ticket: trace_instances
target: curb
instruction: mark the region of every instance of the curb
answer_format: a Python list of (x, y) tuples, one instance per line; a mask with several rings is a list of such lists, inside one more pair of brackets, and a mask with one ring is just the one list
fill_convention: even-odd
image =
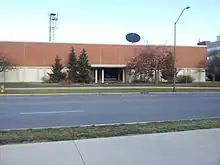
[[(0, 131), (4, 131), (19, 130), (26, 130), (30, 129), (35, 130), (43, 129), (56, 128), (63, 128), (80, 127), (95, 127), (112, 126), (127, 125), (142, 124), (159, 123), (169, 122), (186, 121), (191, 121), (196, 120), (196, 121), (200, 120), (209, 119), (220, 119), (220, 117), (203, 117), (199, 118), (192, 118), (175, 120), (160, 120), (156, 121), (152, 120), (153, 121), (140, 122), (136, 121), (138, 122), (129, 122), (121, 123), (119, 122), (107, 124), (89, 124), (77, 125), (61, 126), (42, 127), (30, 128), (26, 127), (28, 128), (20, 128), (4, 129), (0, 130)], [(220, 128), (210, 128), (213, 129), (220, 129)]]
[(143, 94), (139, 92), (130, 92), (128, 93), (53, 93), (37, 94), (38, 93), (32, 94), (0, 94), (0, 98), (2, 96), (58, 96), (73, 95), (122, 95), (137, 94)]
[(220, 93), (220, 92), (150, 92), (147, 94), (199, 94), (204, 93), (202, 94), (207, 93)]
[(125, 95), (138, 94), (140, 95), (149, 94), (147, 95), (152, 94), (159, 94), (157, 95), (162, 94), (209, 94), (220, 93), (220, 92), (129, 92), (125, 93), (121, 92), (123, 93), (45, 93), (39, 94), (41, 93), (37, 94), (38, 93), (30, 94), (0, 94), (0, 97), (7, 96), (57, 96), (74, 95)]

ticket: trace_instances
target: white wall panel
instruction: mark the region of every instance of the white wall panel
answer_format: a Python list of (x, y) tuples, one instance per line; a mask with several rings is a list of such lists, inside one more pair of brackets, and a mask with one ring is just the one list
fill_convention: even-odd
[(179, 75), (189, 75), (193, 77), (194, 78), (194, 82), (205, 82), (205, 76), (206, 78), (205, 73), (205, 69), (203, 68), (181, 68), (178, 74)]
[[(46, 76), (48, 77), (48, 74), (46, 73), (51, 73), (51, 68), (49, 67), (16, 67), (18, 68), (9, 71), (0, 73), (0, 82), (42, 82), (42, 78)], [(181, 68), (178, 74), (179, 75), (188, 75), (192, 76), (195, 80), (194, 82), (205, 82), (205, 69), (193, 68)]]

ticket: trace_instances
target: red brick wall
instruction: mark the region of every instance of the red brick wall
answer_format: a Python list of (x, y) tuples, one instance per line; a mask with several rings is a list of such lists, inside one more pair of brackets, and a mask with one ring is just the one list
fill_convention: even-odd
[[(90, 44), (77, 44), (55, 43), (46, 43), (24, 42), (0, 42), (0, 52), (7, 56), (12, 63), (17, 66), (50, 66), (53, 64), (55, 56), (58, 55), (62, 58), (62, 62), (66, 63), (68, 56), (69, 51), (72, 45), (75, 49), (78, 56), (80, 52), (84, 47), (88, 53), (90, 64), (126, 64), (133, 56), (138, 54), (138, 52), (142, 49), (146, 47), (144, 46), (115, 45)], [(195, 68), (202, 67), (201, 64), (206, 58), (206, 47), (193, 47), (179, 46), (176, 48), (177, 64), (177, 68)], [(172, 47), (167, 47), (172, 50)]]

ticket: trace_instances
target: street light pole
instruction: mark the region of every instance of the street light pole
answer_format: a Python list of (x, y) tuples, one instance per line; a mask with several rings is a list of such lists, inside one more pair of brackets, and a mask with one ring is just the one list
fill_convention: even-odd
[(174, 24), (174, 43), (173, 58), (173, 68), (174, 66), (173, 71), (173, 92), (176, 92), (176, 87), (175, 89), (176, 83), (176, 21)]
[(174, 24), (174, 43), (173, 58), (173, 67), (174, 65), (173, 72), (173, 92), (176, 92), (176, 25), (182, 15), (185, 10), (191, 8), (188, 6), (184, 8), (179, 16), (177, 20)]

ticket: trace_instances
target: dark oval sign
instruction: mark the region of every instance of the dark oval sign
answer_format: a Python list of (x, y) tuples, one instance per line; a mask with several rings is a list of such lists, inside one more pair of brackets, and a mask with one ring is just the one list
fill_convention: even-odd
[(129, 33), (126, 35), (126, 39), (127, 41), (132, 43), (139, 42), (141, 38), (140, 37), (137, 33)]

